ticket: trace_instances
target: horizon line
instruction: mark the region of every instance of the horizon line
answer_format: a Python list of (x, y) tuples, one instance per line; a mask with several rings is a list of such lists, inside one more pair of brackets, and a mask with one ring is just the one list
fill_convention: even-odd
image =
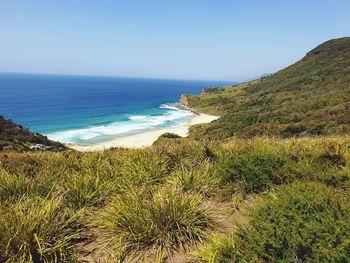
[(241, 80), (234, 80), (230, 79), (230, 80), (208, 79), (201, 79), (179, 78), (174, 78), (168, 77), (170, 78), (162, 77), (157, 77), (135, 76), (130, 76), (110, 75), (106, 75), (82, 74), (58, 73), (46, 73), (28, 72), (6, 71), (0, 71), (0, 74), (27, 75), (36, 75), (57, 76), (61, 76), (82, 77), (91, 77), (112, 78), (119, 78), (140, 79), (167, 80), (188, 81), (206, 81), (221, 82), (234, 83), (238, 83), (246, 81), (246, 79), (248, 79), (252, 80), (259, 77), (242, 77)]

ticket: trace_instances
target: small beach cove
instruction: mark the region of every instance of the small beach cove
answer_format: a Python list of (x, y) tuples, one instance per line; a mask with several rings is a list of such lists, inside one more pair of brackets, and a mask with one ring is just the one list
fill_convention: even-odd
[(0, 99), (0, 112), (4, 117), (22, 125), (30, 130), (44, 135), (50, 140), (68, 144), (88, 145), (99, 149), (110, 148), (109, 144), (125, 147), (138, 147), (150, 145), (160, 135), (165, 132), (172, 132), (185, 137), (188, 131), (188, 126), (192, 121), (201, 123), (211, 121), (212, 118), (200, 117), (191, 109), (185, 107), (179, 100), (182, 94), (200, 94), (204, 87), (221, 86), (228, 83), (219, 81), (174, 80), (112, 77), (20, 74), (0, 74), (0, 84), (2, 92)]
[(201, 113), (199, 114), (195, 114), (192, 118), (188, 120), (186, 124), (165, 128), (157, 128), (140, 133), (132, 135), (118, 136), (117, 138), (106, 141), (99, 143), (87, 145), (81, 144), (66, 144), (66, 146), (75, 150), (84, 152), (91, 151), (101, 151), (116, 147), (133, 148), (141, 148), (150, 146), (157, 140), (159, 136), (165, 133), (171, 133), (176, 134), (182, 137), (188, 136), (189, 131), (189, 127), (198, 124), (202, 124), (211, 122), (218, 119), (220, 117)]

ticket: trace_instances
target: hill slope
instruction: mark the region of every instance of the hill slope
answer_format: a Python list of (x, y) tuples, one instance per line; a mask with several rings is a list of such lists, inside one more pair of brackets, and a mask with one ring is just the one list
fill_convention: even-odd
[(201, 95), (183, 95), (182, 100), (187, 106), (208, 113), (221, 114), (222, 118), (210, 124), (194, 126), (191, 130), (192, 137), (199, 138), (206, 135), (212, 138), (219, 138), (235, 136), (244, 137), (252, 137), (261, 135), (289, 137), (295, 137), (307, 135), (349, 134), (350, 130), (350, 37), (328, 41), (309, 52), (305, 57), (296, 63), (270, 76), (239, 85), (213, 89), (211, 93), (208, 89)]
[[(154, 146), (143, 149), (114, 149), (98, 152), (0, 152), (0, 262), (211, 262), (348, 262), (350, 257), (350, 136), (336, 136), (312, 138), (263, 138), (202, 141), (165, 134)], [(208, 134), (211, 138), (265, 134), (285, 136), (298, 136), (312, 134), (349, 133), (349, 38), (329, 42), (312, 51), (298, 63), (269, 77), (237, 86), (204, 90), (205, 96), (182, 96), (182, 102), (199, 110), (222, 114), (222, 118), (213, 124), (194, 127), (192, 135)], [(34, 143), (60, 145), (0, 117), (0, 149), (27, 149)], [(289, 127), (303, 127), (294, 130)]]
[(10, 120), (5, 120), (3, 116), (0, 115), (0, 151), (7, 150), (12, 150), (21, 151), (33, 149), (42, 150), (49, 150), (53, 151), (62, 150), (67, 149), (63, 144), (49, 140), (47, 137), (40, 134), (31, 132), (27, 129), (19, 125), (14, 123)]
[(220, 263), (229, 262), (347, 262), (350, 257), (350, 201), (350, 138), (345, 137), (284, 139), (256, 138), (249, 140), (232, 139), (225, 143), (206, 143), (187, 139), (170, 139), (155, 146), (143, 149), (117, 149), (92, 153), (63, 152), (0, 153), (0, 262), (153, 262), (157, 263), (172, 262)]

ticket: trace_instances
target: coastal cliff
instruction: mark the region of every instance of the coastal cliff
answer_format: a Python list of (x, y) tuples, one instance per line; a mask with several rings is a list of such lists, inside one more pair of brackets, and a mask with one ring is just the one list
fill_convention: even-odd
[(188, 98), (192, 95), (186, 94), (182, 94), (180, 97), (179, 103), (179, 107), (182, 109), (188, 110), (193, 112), (197, 114), (200, 114), (200, 112), (196, 109), (190, 106), (189, 100)]

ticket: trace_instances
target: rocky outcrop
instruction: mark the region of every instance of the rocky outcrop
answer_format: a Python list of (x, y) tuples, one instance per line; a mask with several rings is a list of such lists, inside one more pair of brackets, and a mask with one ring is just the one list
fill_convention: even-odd
[(180, 97), (180, 102), (179, 100), (180, 105), (185, 107), (189, 107), (188, 99), (187, 95), (188, 96), (187, 94), (182, 94)]
[(179, 103), (179, 107), (183, 109), (191, 111), (197, 114), (200, 114), (200, 112), (199, 112), (195, 109), (191, 107), (188, 99), (188, 96), (192, 96), (187, 94), (182, 94), (180, 97)]

